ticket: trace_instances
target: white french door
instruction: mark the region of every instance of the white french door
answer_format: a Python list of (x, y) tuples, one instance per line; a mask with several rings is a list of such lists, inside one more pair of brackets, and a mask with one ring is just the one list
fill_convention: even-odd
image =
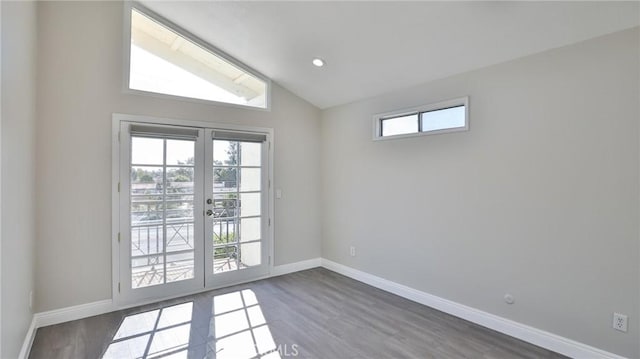
[(174, 296), (240, 282), (263, 276), (269, 272), (269, 179), (268, 133), (223, 130), (199, 127), (185, 127), (121, 121), (119, 131), (119, 265), (118, 278), (119, 302), (131, 303)]
[(268, 161), (267, 140), (264, 134), (245, 133), (211, 129), (206, 129), (205, 162), (208, 167), (205, 173), (205, 249), (206, 286), (212, 287), (222, 284), (242, 281), (252, 277), (258, 277), (268, 272), (268, 244), (264, 240), (268, 231), (268, 219), (264, 214), (268, 213), (268, 176), (265, 165)]

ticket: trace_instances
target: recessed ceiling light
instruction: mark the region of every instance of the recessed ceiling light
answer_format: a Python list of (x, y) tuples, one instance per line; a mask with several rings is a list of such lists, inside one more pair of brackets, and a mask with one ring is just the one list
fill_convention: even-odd
[(311, 63), (317, 67), (321, 67), (325, 64), (323, 60), (319, 58), (314, 58)]

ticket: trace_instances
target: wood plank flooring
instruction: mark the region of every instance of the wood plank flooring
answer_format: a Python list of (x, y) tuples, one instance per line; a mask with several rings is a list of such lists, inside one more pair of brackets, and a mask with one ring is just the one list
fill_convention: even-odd
[(29, 358), (196, 358), (234, 359), (291, 357), (315, 358), (558, 358), (562, 356), (372, 287), (322, 268), (309, 270), (245, 284), (38, 329)]

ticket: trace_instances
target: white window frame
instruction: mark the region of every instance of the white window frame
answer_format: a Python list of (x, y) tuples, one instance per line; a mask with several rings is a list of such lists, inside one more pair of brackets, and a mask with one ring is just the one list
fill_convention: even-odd
[[(175, 100), (203, 104), (215, 105), (271, 112), (271, 96), (272, 82), (269, 78), (207, 42), (194, 35), (188, 31), (151, 10), (139, 3), (131, 1), (125, 1), (124, 5), (123, 58), (123, 74), (122, 91), (126, 94), (140, 95), (168, 100)], [(265, 82), (266, 87), (265, 98), (265, 108), (260, 107), (210, 100), (166, 94), (129, 88), (130, 79), (131, 25), (131, 13), (133, 9), (137, 10), (164, 26), (225, 60), (244, 71)]]
[[(469, 96), (457, 98), (421, 106), (403, 109), (382, 113), (375, 114), (373, 117), (373, 140), (375, 141), (416, 137), (428, 135), (465, 131), (469, 131)], [(438, 130), (422, 131), (404, 134), (382, 136), (382, 122), (385, 120), (403, 116), (413, 115), (417, 115), (418, 124), (421, 120), (421, 113), (440, 110), (459, 106), (465, 106), (465, 125), (461, 127), (451, 128)]]
[(273, 186), (274, 152), (274, 128), (247, 126), (223, 123), (218, 123), (202, 121), (184, 120), (127, 114), (113, 113), (112, 118), (112, 232), (112, 299), (115, 309), (122, 309), (144, 304), (202, 292), (231, 285), (240, 284), (248, 280), (232, 283), (224, 282), (214, 287), (203, 287), (194, 291), (182, 293), (178, 295), (139, 301), (134, 303), (121, 295), (120, 286), (120, 246), (119, 235), (121, 228), (120, 222), (122, 206), (120, 202), (121, 164), (120, 128), (122, 122), (129, 122), (203, 128), (214, 128), (222, 130), (264, 133), (267, 137), (268, 179), (269, 183), (267, 196), (268, 200), (266, 217), (269, 221), (266, 241), (268, 257), (268, 273), (262, 276), (247, 281), (253, 281), (270, 277), (274, 272), (275, 230), (275, 207)]

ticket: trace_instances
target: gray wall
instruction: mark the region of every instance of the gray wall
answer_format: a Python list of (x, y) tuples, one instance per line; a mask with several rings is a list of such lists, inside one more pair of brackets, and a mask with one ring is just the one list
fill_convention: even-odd
[(29, 296), (34, 287), (34, 245), (35, 239), (34, 222), (35, 198), (34, 194), (36, 173), (35, 166), (36, 78), (36, 5), (32, 2), (2, 2), (2, 41), (2, 110), (1, 167), (2, 225), (1, 229), (2, 249), (1, 269), (2, 297), (1, 304), (2, 330), (0, 358), (13, 358), (17, 357), (32, 319), (32, 312), (29, 306)]
[[(639, 357), (639, 203), (639, 33), (637, 28), (360, 102), (322, 111), (323, 233), (323, 257), (426, 292), (629, 357)], [(372, 142), (372, 114), (470, 95), (470, 131), (398, 140)], [(611, 327), (613, 311), (629, 315), (629, 333), (615, 332)], [(515, 295), (515, 305), (506, 305), (502, 297), (507, 292)], [(349, 245), (357, 246), (357, 257), (349, 257)]]
[(275, 153), (274, 186), (283, 190), (283, 199), (276, 200), (275, 227), (275, 265), (320, 257), (319, 189), (320, 117), (319, 110), (278, 86), (273, 87), (272, 111), (268, 112), (161, 99), (123, 93), (123, 6), (116, 2), (41, 2), (39, 6), (38, 106), (37, 155), (38, 170), (37, 197), (37, 215), (38, 241), (36, 274), (37, 282), (36, 311), (43, 311), (111, 298), (111, 116), (114, 112), (275, 128)]
[[(2, 329), (2, 356), (15, 356), (32, 315), (26, 306), (33, 281), (33, 228), (37, 228), (36, 311), (42, 311), (111, 298), (110, 198), (111, 164), (111, 113), (117, 112), (275, 128), (275, 187), (283, 189), (283, 198), (276, 201), (275, 264), (284, 264), (320, 256), (467, 305), (623, 355), (640, 357), (638, 345), (640, 274), (638, 219), (639, 215), (639, 36), (637, 28), (357, 103), (321, 111), (274, 84), (271, 112), (159, 99), (122, 93), (122, 3), (38, 3), (38, 72), (36, 141), (34, 145), (34, 4), (2, 4), (2, 197), (2, 323), (19, 323)], [(471, 128), (468, 132), (380, 142), (371, 141), (371, 114), (467, 95), (471, 96)], [(611, 312), (627, 313), (631, 321), (627, 334), (611, 330)], [(517, 302), (509, 307), (501, 299), (506, 291), (514, 295)], [(348, 256), (348, 245), (357, 245), (358, 257)], [(36, 197), (30, 192), (37, 171)], [(20, 51), (5, 51), (14, 42)], [(35, 147), (37, 170), (32, 166)], [(7, 93), (14, 98), (7, 107)]]

